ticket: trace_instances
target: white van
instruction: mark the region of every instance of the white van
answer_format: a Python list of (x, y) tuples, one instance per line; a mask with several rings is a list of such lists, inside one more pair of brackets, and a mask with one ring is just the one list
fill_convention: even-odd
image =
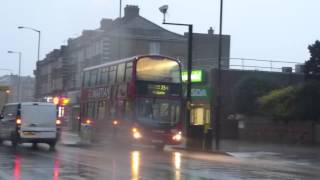
[(5, 105), (2, 110), (0, 120), (0, 142), (4, 140), (9, 140), (12, 142), (12, 146), (15, 147), (20, 143), (33, 143), (34, 148), (38, 143), (46, 143), (50, 145), (50, 149), (54, 149), (57, 141), (60, 134), (60, 127), (61, 121), (57, 117), (57, 107), (53, 103), (35, 102), (23, 102), (21, 103), (10, 103)]

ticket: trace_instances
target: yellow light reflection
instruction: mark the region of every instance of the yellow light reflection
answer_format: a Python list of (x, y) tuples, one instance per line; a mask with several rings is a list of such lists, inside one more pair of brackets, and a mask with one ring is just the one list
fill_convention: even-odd
[(139, 178), (139, 174), (140, 158), (140, 152), (138, 151), (133, 151), (131, 154), (131, 169), (132, 173), (131, 180), (138, 180)]
[(177, 152), (174, 152), (173, 155), (173, 160), (175, 167), (175, 180), (180, 180), (181, 178), (181, 174), (180, 170), (181, 166), (181, 153)]
[(177, 152), (174, 152), (174, 159), (175, 169), (180, 170), (181, 164), (181, 153)]

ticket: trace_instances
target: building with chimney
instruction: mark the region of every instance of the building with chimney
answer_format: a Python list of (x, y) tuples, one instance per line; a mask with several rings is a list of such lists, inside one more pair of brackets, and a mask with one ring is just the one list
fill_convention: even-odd
[[(18, 102), (19, 97), (18, 99), (19, 76), (11, 74), (12, 75), (5, 75), (0, 77), (0, 85), (9, 87), (10, 92), (8, 97), (8, 101), (9, 103)], [(21, 98), (20, 97), (21, 102), (27, 102), (34, 101), (34, 88), (35, 80), (33, 77), (29, 76), (21, 76), (20, 82), (21, 90), (20, 94)]]
[[(174, 57), (179, 59), (185, 68), (188, 51), (187, 47), (188, 43), (188, 32), (182, 35), (167, 30), (146, 19), (139, 14), (139, 7), (130, 5), (125, 6), (125, 13), (123, 17), (114, 20), (110, 19), (102, 19), (99, 28), (94, 30), (84, 30), (79, 37), (69, 39), (67, 45), (48, 53), (46, 57), (37, 63), (37, 68), (34, 72), (36, 77), (36, 89), (35, 96), (39, 101), (45, 97), (61, 96), (70, 98), (70, 108), (66, 111), (71, 121), (76, 119), (79, 114), (79, 102), (82, 72), (83, 68), (137, 55), (152, 54), (159, 54)], [(209, 28), (208, 33), (193, 33), (193, 68), (202, 68), (209, 69), (217, 66), (218, 48), (218, 41), (219, 35), (214, 34), (213, 28)], [(224, 69), (229, 67), (230, 43), (230, 35), (223, 35), (222, 40), (222, 57), (224, 57), (223, 65)], [(78, 126), (76, 123), (70, 123), (73, 129)]]

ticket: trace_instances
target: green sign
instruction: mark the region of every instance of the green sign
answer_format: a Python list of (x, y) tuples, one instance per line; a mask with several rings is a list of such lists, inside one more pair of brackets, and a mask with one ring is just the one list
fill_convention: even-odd
[[(204, 71), (202, 70), (192, 70), (191, 75), (191, 82), (194, 83), (199, 83), (204, 81)], [(187, 71), (182, 71), (182, 81), (185, 82), (187, 81), (188, 76)]]

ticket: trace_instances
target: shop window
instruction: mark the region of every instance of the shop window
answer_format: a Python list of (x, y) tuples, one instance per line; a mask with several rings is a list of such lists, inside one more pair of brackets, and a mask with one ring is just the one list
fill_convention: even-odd
[(202, 107), (196, 107), (198, 108), (193, 108), (191, 111), (191, 121), (192, 125), (204, 125), (205, 119), (205, 109)]
[(149, 54), (160, 54), (160, 43), (158, 42), (150, 42), (149, 45)]

